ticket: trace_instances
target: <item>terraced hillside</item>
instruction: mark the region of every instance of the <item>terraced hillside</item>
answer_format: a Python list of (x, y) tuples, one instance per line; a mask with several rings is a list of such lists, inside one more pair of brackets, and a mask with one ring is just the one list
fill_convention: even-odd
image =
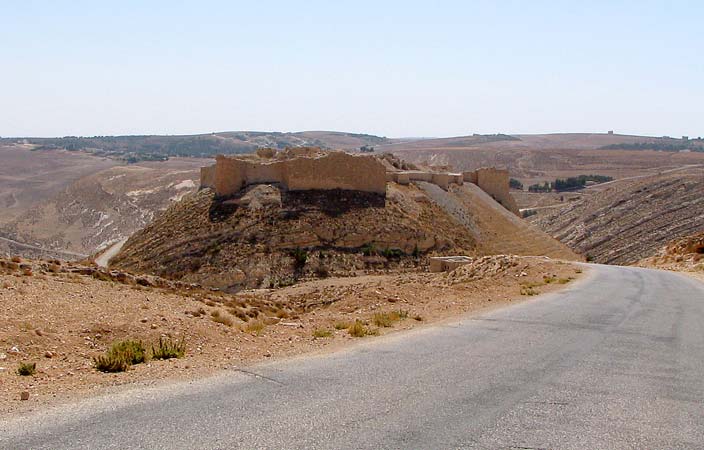
[(617, 182), (587, 190), (581, 199), (556, 208), (545, 209), (529, 219), (537, 226), (595, 262), (614, 264), (629, 264), (653, 255), (671, 240), (704, 231), (704, 168), (691, 168), (681, 171)]

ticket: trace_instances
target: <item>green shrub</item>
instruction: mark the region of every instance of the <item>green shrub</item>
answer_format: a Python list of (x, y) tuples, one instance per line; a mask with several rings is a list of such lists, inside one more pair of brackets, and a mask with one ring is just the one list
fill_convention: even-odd
[(377, 254), (377, 251), (373, 243), (369, 243), (369, 244), (364, 245), (361, 250), (362, 250), (362, 254), (365, 256), (372, 256)]
[(145, 362), (147, 359), (146, 349), (141, 341), (133, 340), (114, 342), (111, 347), (105, 355), (99, 356), (94, 358), (94, 364), (97, 370), (110, 373), (126, 371), (131, 365)]
[(152, 358), (163, 360), (165, 359), (180, 358), (184, 357), (186, 352), (186, 345), (184, 340), (176, 341), (169, 339), (160, 338), (157, 346), (152, 346)]
[(404, 252), (402, 250), (395, 248), (388, 248), (381, 251), (381, 255), (387, 259), (398, 259), (404, 256)]
[(102, 372), (110, 373), (121, 372), (125, 371), (129, 368), (129, 364), (126, 359), (122, 356), (108, 353), (107, 355), (99, 356), (94, 358), (94, 364), (96, 369)]
[(17, 370), (18, 375), (23, 376), (30, 376), (35, 374), (36, 372), (36, 363), (29, 363), (21, 362)]
[(109, 352), (115, 354), (123, 355), (128, 363), (129, 365), (142, 363), (146, 361), (146, 349), (141, 341), (133, 340), (127, 340), (125, 341), (117, 342), (113, 344)]
[(302, 249), (297, 247), (296, 249), (291, 250), (289, 254), (294, 260), (294, 268), (301, 269), (306, 265), (308, 256), (306, 251)]

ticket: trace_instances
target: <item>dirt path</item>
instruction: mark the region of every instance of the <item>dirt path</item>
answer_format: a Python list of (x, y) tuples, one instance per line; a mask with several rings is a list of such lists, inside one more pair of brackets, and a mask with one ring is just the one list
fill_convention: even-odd
[(111, 246), (97, 257), (95, 259), (95, 263), (100, 267), (108, 267), (110, 260), (119, 252), (126, 242), (127, 242), (128, 238), (124, 238)]

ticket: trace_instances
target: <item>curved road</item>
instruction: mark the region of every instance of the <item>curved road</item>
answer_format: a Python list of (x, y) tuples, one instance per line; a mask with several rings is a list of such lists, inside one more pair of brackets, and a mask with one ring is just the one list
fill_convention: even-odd
[(371, 340), (340, 352), (265, 364), (202, 381), (130, 391), (0, 424), (0, 448), (83, 448), (87, 449), (164, 448), (502, 448), (513, 449), (704, 448), (704, 285), (682, 275), (624, 267), (593, 266), (589, 276), (565, 290), (448, 324)]

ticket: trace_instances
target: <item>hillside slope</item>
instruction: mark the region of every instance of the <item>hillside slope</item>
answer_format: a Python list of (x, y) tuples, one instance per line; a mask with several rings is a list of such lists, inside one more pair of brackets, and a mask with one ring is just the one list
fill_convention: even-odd
[(47, 199), (40, 201), (11, 221), (0, 227), (0, 236), (27, 244), (23, 247), (6, 241), (0, 243), (0, 253), (4, 250), (12, 254), (79, 259), (81, 254), (88, 255), (100, 250), (110, 244), (126, 237), (151, 222), (156, 213), (163, 210), (186, 194), (195, 191), (199, 178), (199, 166), (208, 160), (184, 160), (175, 159), (165, 162), (113, 167), (80, 178)]
[(234, 199), (223, 201), (215, 199), (211, 190), (206, 189), (183, 199), (130, 238), (116, 257), (112, 259), (111, 266), (224, 288), (259, 287), (275, 287), (288, 284), (299, 278), (333, 275), (351, 275), (393, 267), (414, 267), (417, 263), (415, 256), (429, 252), (473, 254), (476, 244), (471, 233), (431, 201), (415, 186), (390, 185), (385, 199), (377, 194), (347, 191), (313, 191), (287, 192), (270, 185), (251, 186)]
[(582, 259), (566, 246), (534, 226), (509, 211), (493, 200), (490, 196), (475, 185), (467, 183), (461, 186), (452, 186), (449, 193), (430, 183), (418, 183), (433, 200), (461, 223), (471, 230), (477, 243), (477, 250), (483, 254), (506, 254), (544, 256), (560, 259), (577, 260)]
[(704, 169), (692, 168), (683, 171), (623, 181), (585, 191), (581, 199), (553, 209), (545, 209), (530, 219), (534, 224), (577, 251), (586, 255), (597, 263), (628, 264), (653, 255), (669, 241), (704, 230)]

